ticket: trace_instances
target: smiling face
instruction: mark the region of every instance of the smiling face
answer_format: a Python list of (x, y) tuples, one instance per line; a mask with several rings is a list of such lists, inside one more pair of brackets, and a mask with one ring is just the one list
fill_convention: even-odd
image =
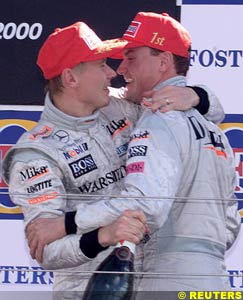
[(92, 113), (96, 110), (107, 105), (109, 102), (109, 92), (108, 88), (110, 84), (111, 79), (115, 77), (116, 73), (106, 64), (106, 60), (96, 60), (94, 61), (86, 62), (81, 65), (75, 71), (78, 79), (77, 81), (76, 92), (80, 102), (85, 109), (88, 115)]
[(161, 81), (161, 55), (153, 55), (149, 47), (141, 47), (137, 48), (126, 49), (124, 52), (124, 57), (116, 72), (123, 76), (126, 82), (127, 92), (127, 98), (132, 101), (138, 103), (142, 100), (142, 94), (146, 91), (150, 90), (157, 84)]
[(96, 60), (81, 63), (72, 68), (68, 68), (63, 70), (60, 76), (61, 85), (61, 89), (54, 94), (52, 92), (52, 101), (56, 107), (65, 113), (75, 117), (81, 117), (91, 115), (97, 110), (109, 104), (109, 87), (111, 83), (111, 79), (116, 76), (116, 72), (107, 65), (105, 59), (100, 60)]

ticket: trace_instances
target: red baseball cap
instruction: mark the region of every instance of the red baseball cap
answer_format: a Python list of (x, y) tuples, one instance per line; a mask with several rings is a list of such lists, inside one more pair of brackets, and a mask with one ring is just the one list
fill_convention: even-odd
[(177, 21), (171, 17), (166, 13), (159, 14), (150, 12), (139, 12), (135, 17), (124, 34), (121, 40), (125, 40), (129, 43), (124, 48), (134, 48), (138, 47), (145, 46), (158, 49), (162, 51), (168, 51), (180, 56), (185, 57), (190, 57), (189, 48), (191, 44), (191, 40), (188, 31)]
[(65, 28), (58, 28), (46, 39), (39, 52), (37, 60), (37, 64), (42, 71), (45, 78), (49, 80), (61, 74), (65, 68), (71, 68), (82, 62), (97, 60), (115, 56), (116, 53), (122, 49), (127, 42), (116, 39), (101, 41), (94, 31), (83, 22), (77, 22)]

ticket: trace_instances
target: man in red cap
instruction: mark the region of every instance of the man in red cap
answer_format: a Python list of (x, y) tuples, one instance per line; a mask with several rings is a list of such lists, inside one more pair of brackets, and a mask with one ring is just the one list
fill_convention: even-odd
[[(129, 156), (127, 163), (127, 169), (133, 168), (133, 175), (143, 195), (149, 196), (161, 195), (161, 201), (166, 203), (170, 202), (170, 207), (160, 216), (163, 221), (163, 226), (151, 234), (151, 239), (144, 247), (144, 260), (142, 270), (148, 274), (143, 276), (139, 287), (140, 291), (222, 290), (230, 290), (230, 284), (225, 264), (225, 251), (231, 247), (237, 237), (240, 226), (240, 218), (234, 193), (236, 182), (235, 166), (233, 153), (227, 139), (218, 127), (205, 119), (194, 108), (185, 112), (173, 111), (163, 114), (159, 112), (153, 113), (146, 109), (136, 126), (129, 144), (128, 154), (133, 149), (137, 149), (142, 146), (147, 148), (146, 156)], [(191, 40), (188, 32), (182, 25), (167, 14), (158, 14), (142, 12), (137, 14), (122, 38), (128, 43), (123, 51), (123, 60), (116, 72), (124, 76), (127, 83), (127, 97), (137, 104), (141, 101), (144, 91), (151, 89), (156, 90), (166, 85), (186, 86), (186, 75), (189, 68), (189, 61), (191, 45)], [(141, 136), (146, 131), (146, 138), (136, 139), (137, 135)], [(152, 276), (148, 272), (157, 272), (162, 274), (157, 276)], [(82, 223), (77, 217), (76, 222), (79, 227)], [(142, 294), (138, 294), (138, 299), (143, 298)]]
[[(3, 172), (6, 180), (9, 184), (9, 190), (12, 201), (23, 208), (25, 227), (38, 217), (52, 218), (71, 210), (77, 209), (78, 204), (85, 200), (88, 194), (104, 195), (117, 193), (123, 187), (122, 182), (125, 175), (125, 156), (121, 155), (130, 134), (132, 123), (136, 118), (138, 111), (136, 106), (125, 115), (122, 109), (122, 102), (114, 103), (112, 115), (105, 112), (100, 112), (99, 109), (108, 105), (110, 101), (109, 92), (110, 80), (117, 75), (106, 63), (107, 56), (116, 54), (118, 42), (114, 41), (102, 42), (94, 32), (84, 22), (78, 22), (67, 27), (55, 30), (47, 39), (40, 50), (37, 63), (48, 81), (48, 92), (46, 96), (44, 109), (40, 119), (36, 126), (31, 130), (22, 135), (17, 144), (8, 152), (3, 163)], [(94, 268), (93, 263), (89, 261), (103, 251), (94, 263), (96, 265), (109, 254), (108, 246), (113, 245), (123, 239), (137, 244), (148, 228), (144, 225), (147, 221), (144, 213), (140, 210), (131, 210), (120, 213), (117, 219), (105, 226), (86, 234), (84, 232), (70, 236), (47, 249), (46, 257), (47, 263), (53, 261), (52, 269), (66, 267), (64, 260), (72, 273), (55, 274), (54, 290), (68, 291), (66, 295), (60, 295), (60, 298), (70, 297), (69, 291), (76, 290), (83, 278), (74, 273), (82, 270), (68, 257), (68, 250), (84, 266), (83, 270)], [(133, 119), (128, 118), (130, 114), (134, 114)], [(113, 125), (111, 119), (117, 120)]]

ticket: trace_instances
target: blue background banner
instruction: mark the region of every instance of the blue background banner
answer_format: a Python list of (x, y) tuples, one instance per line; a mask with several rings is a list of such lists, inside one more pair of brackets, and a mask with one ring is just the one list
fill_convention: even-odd
[(182, 4), (188, 4), (193, 5), (191, 4), (200, 5), (243, 5), (243, 0), (182, 0)]
[[(220, 124), (221, 129), (224, 131), (233, 149), (235, 160), (237, 179), (237, 184), (235, 192), (238, 199), (243, 199), (243, 115), (241, 114), (227, 114), (222, 124)], [(242, 224), (243, 222), (243, 201), (239, 201), (239, 208), (242, 218)]]
[[(26, 131), (31, 129), (36, 123), (40, 117), (40, 111), (0, 111), (0, 167), (2, 163), (2, 160), (6, 153), (17, 141), (22, 134)], [(6, 184), (0, 175), (0, 219), (22, 219), (23, 217), (22, 213), (20, 208), (14, 205), (11, 201), (8, 194), (8, 188)]]
[[(40, 118), (41, 111), (14, 111), (10, 110), (8, 111), (0, 111), (0, 166), (2, 161), (2, 160), (6, 153), (17, 141), (20, 136), (26, 131), (32, 128)], [(236, 190), (236, 194), (239, 199), (243, 198), (243, 114), (227, 114), (223, 123), (219, 125), (225, 133), (229, 140), (234, 152), (236, 164), (236, 169), (238, 180)], [(22, 219), (22, 214), (20, 208), (15, 206), (11, 201), (8, 195), (8, 188), (6, 184), (0, 176), (0, 219)], [(239, 209), (243, 217), (243, 201), (239, 201)]]

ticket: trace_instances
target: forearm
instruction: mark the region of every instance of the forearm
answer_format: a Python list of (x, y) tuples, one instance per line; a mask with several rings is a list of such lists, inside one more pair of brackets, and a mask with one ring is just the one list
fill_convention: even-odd
[(101, 252), (107, 249), (109, 247), (102, 247), (98, 240), (98, 229), (83, 235), (71, 234), (44, 247), (43, 261), (41, 265), (46, 269), (58, 269), (74, 267), (78, 266), (89, 261), (93, 259)]
[(45, 246), (43, 256), (43, 260), (41, 264), (45, 269), (49, 269), (53, 270), (77, 266), (90, 260), (90, 259), (85, 256), (80, 250), (79, 245), (79, 241), (81, 236), (75, 235), (69, 235), (65, 237), (50, 244)]
[[(111, 196), (89, 205), (80, 204), (77, 208), (77, 212), (75, 220), (78, 227), (78, 232), (83, 233), (91, 230), (112, 223), (124, 210), (138, 210), (143, 211), (146, 216), (148, 225), (152, 231), (162, 226), (167, 217), (173, 202), (172, 198), (175, 194), (177, 184), (180, 178), (180, 155), (176, 144), (170, 134), (170, 130), (168, 127), (168, 134), (164, 134), (163, 130), (155, 130), (154, 136), (148, 132), (148, 138), (138, 139), (134, 138), (129, 144), (128, 153), (133, 153), (134, 149), (144, 149), (140, 155), (132, 155), (128, 158), (127, 167), (127, 175), (125, 179), (125, 188), (121, 194), (121, 197), (115, 198)], [(143, 136), (144, 130), (138, 128), (134, 136)], [(153, 113), (153, 124), (157, 124), (160, 117)], [(163, 145), (158, 141), (163, 139)], [(142, 128), (147, 128), (147, 125)]]
[(150, 199), (153, 197), (144, 197), (141, 192), (135, 187), (130, 187), (128, 192), (123, 191), (121, 195), (125, 198), (116, 198), (104, 199), (92, 204), (92, 208), (85, 205), (79, 208), (76, 214), (75, 221), (77, 225), (78, 233), (84, 233), (94, 229), (95, 228), (103, 227), (108, 225), (115, 221), (123, 212), (127, 210), (131, 210), (142, 211), (145, 215), (147, 219), (147, 223), (149, 228), (153, 231), (161, 226), (167, 213), (170, 209), (171, 201), (162, 201), (159, 198), (155, 199)]

